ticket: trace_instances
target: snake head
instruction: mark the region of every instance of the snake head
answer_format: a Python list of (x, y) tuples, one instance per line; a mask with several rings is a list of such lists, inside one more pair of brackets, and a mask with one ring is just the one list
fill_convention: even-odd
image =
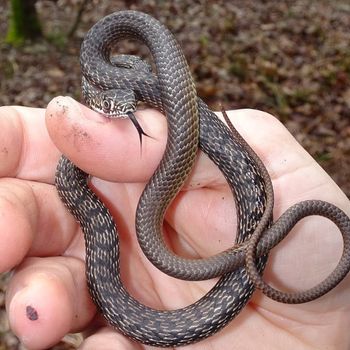
[(133, 113), (136, 109), (136, 104), (137, 104), (134, 92), (130, 90), (112, 89), (109, 90), (101, 91), (97, 94), (89, 102), (90, 107), (97, 112), (100, 113), (109, 118), (127, 118), (129, 113)]
[(93, 98), (88, 100), (88, 105), (94, 110), (99, 113), (100, 113), (109, 118), (129, 118), (132, 122), (136, 129), (138, 133), (141, 146), (142, 144), (142, 136), (148, 136), (143, 130), (141, 126), (138, 122), (134, 114), (136, 107), (137, 102), (136, 101), (135, 95), (132, 90), (110, 89), (111, 90), (98, 91)]

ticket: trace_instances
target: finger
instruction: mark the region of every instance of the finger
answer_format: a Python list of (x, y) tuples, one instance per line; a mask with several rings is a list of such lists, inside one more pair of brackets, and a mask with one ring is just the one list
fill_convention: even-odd
[(95, 309), (88, 294), (84, 274), (84, 263), (79, 259), (59, 257), (61, 258), (28, 258), (16, 272), (9, 285), (6, 299), (6, 303), (11, 327), (24, 345), (32, 349), (43, 349), (55, 344), (68, 332), (75, 332), (85, 327), (95, 315)]
[(0, 177), (14, 177), (51, 183), (53, 182), (54, 170), (58, 161), (59, 153), (57, 149), (53, 144), (47, 132), (44, 115), (45, 115), (45, 109), (17, 107), (0, 107)]
[[(51, 101), (47, 108), (46, 116), (48, 130), (57, 147), (81, 168), (90, 174), (108, 180), (122, 182), (143, 182), (148, 180), (158, 166), (164, 152), (167, 136), (167, 125), (165, 117), (155, 110), (143, 110), (136, 113), (142, 127), (150, 137), (144, 137), (141, 148), (137, 132), (129, 119), (108, 119), (90, 110), (68, 97), (58, 97)], [(207, 157), (201, 154), (198, 159), (197, 164), (193, 172), (193, 178), (189, 179), (190, 184), (225, 182), (220, 172)]]
[(89, 173), (106, 180), (116, 180), (124, 182), (143, 181), (149, 178), (154, 171), (164, 151), (166, 140), (166, 122), (164, 117), (159, 113), (153, 110), (145, 110), (136, 114), (145, 132), (153, 138), (147, 137), (143, 140), (141, 151), (138, 135), (132, 123), (127, 119), (108, 119), (79, 104), (70, 98), (66, 97), (57, 97), (50, 102), (47, 108), (46, 115), (47, 127), (50, 135), (57, 147), (82, 169)]
[[(78, 226), (74, 219), (68, 213), (62, 204), (53, 185), (7, 178), (5, 179), (0, 179), (0, 211), (1, 215), (0, 224), (1, 239), (0, 250), (0, 272), (7, 271), (20, 263), (25, 256), (37, 256), (60, 255), (66, 251), (68, 246), (72, 244), (72, 240), (76, 235)], [(78, 254), (78, 248), (75, 253)]]

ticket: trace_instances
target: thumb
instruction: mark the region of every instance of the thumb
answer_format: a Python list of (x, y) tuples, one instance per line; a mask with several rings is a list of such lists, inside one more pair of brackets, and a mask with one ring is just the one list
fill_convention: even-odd
[(48, 105), (46, 111), (46, 124), (50, 137), (60, 151), (81, 169), (90, 174), (109, 181), (130, 182), (137, 182), (146, 181), (156, 169), (164, 151), (166, 143), (166, 120), (159, 112), (149, 109), (137, 112), (136, 116), (145, 132), (152, 137), (143, 137), (142, 150), (136, 129), (128, 119), (109, 119), (87, 108), (69, 97), (56, 97)]

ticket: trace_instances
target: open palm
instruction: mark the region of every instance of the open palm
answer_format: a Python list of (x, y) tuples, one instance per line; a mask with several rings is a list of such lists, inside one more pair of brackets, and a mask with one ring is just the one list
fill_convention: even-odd
[[(70, 99), (61, 97), (53, 100), (46, 110), (20, 107), (1, 107), (0, 112), (0, 230), (1, 234), (0, 257), (0, 272), (16, 268), (8, 289), (6, 302), (11, 326), (28, 348), (43, 349), (58, 342), (66, 333), (89, 330), (81, 349), (136, 349), (151, 348), (130, 341), (104, 325), (89, 297), (84, 276), (84, 242), (80, 228), (60, 201), (53, 185), (56, 165), (62, 151), (81, 168), (93, 175), (92, 184), (111, 211), (117, 222), (121, 238), (121, 257), (122, 278), (131, 294), (147, 305), (161, 309), (174, 309), (193, 303), (212, 287), (215, 281), (191, 282), (177, 280), (160, 272), (147, 261), (137, 244), (134, 232), (134, 221), (136, 205), (146, 182), (157, 166), (164, 150), (166, 141), (166, 119), (155, 110), (144, 110), (137, 115), (146, 133), (153, 137), (144, 139), (141, 151), (136, 131), (128, 120), (107, 120)], [(347, 329), (350, 319), (350, 281), (347, 277), (336, 289), (316, 301), (301, 305), (288, 305), (276, 303), (257, 292), (242, 313), (222, 331), (203, 342), (189, 346), (188, 349), (264, 349), (348, 349), (350, 340)], [(337, 186), (276, 119), (265, 113), (252, 110), (229, 111), (230, 120), (262, 159), (272, 177), (275, 193), (275, 217), (280, 216), (290, 205), (305, 199), (322, 199), (337, 205), (350, 215), (350, 202)], [(164, 230), (167, 242), (177, 254), (189, 257), (206, 257), (232, 246), (235, 236), (236, 220), (232, 195), (222, 175), (206, 156), (200, 152), (194, 169), (183, 189), (167, 212)], [(294, 291), (308, 288), (320, 281), (334, 268), (341, 254), (342, 239), (335, 226), (323, 217), (309, 217), (298, 224), (290, 235), (271, 252), (265, 275), (266, 280), (281, 289)]]

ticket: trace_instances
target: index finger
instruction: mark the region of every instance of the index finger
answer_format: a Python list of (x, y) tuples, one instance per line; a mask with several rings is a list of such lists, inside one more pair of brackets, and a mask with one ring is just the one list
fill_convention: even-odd
[(21, 179), (52, 183), (54, 178), (54, 172), (60, 153), (51, 140), (47, 131), (45, 123), (45, 109), (14, 106), (8, 107), (0, 107), (0, 177), (16, 177)]

